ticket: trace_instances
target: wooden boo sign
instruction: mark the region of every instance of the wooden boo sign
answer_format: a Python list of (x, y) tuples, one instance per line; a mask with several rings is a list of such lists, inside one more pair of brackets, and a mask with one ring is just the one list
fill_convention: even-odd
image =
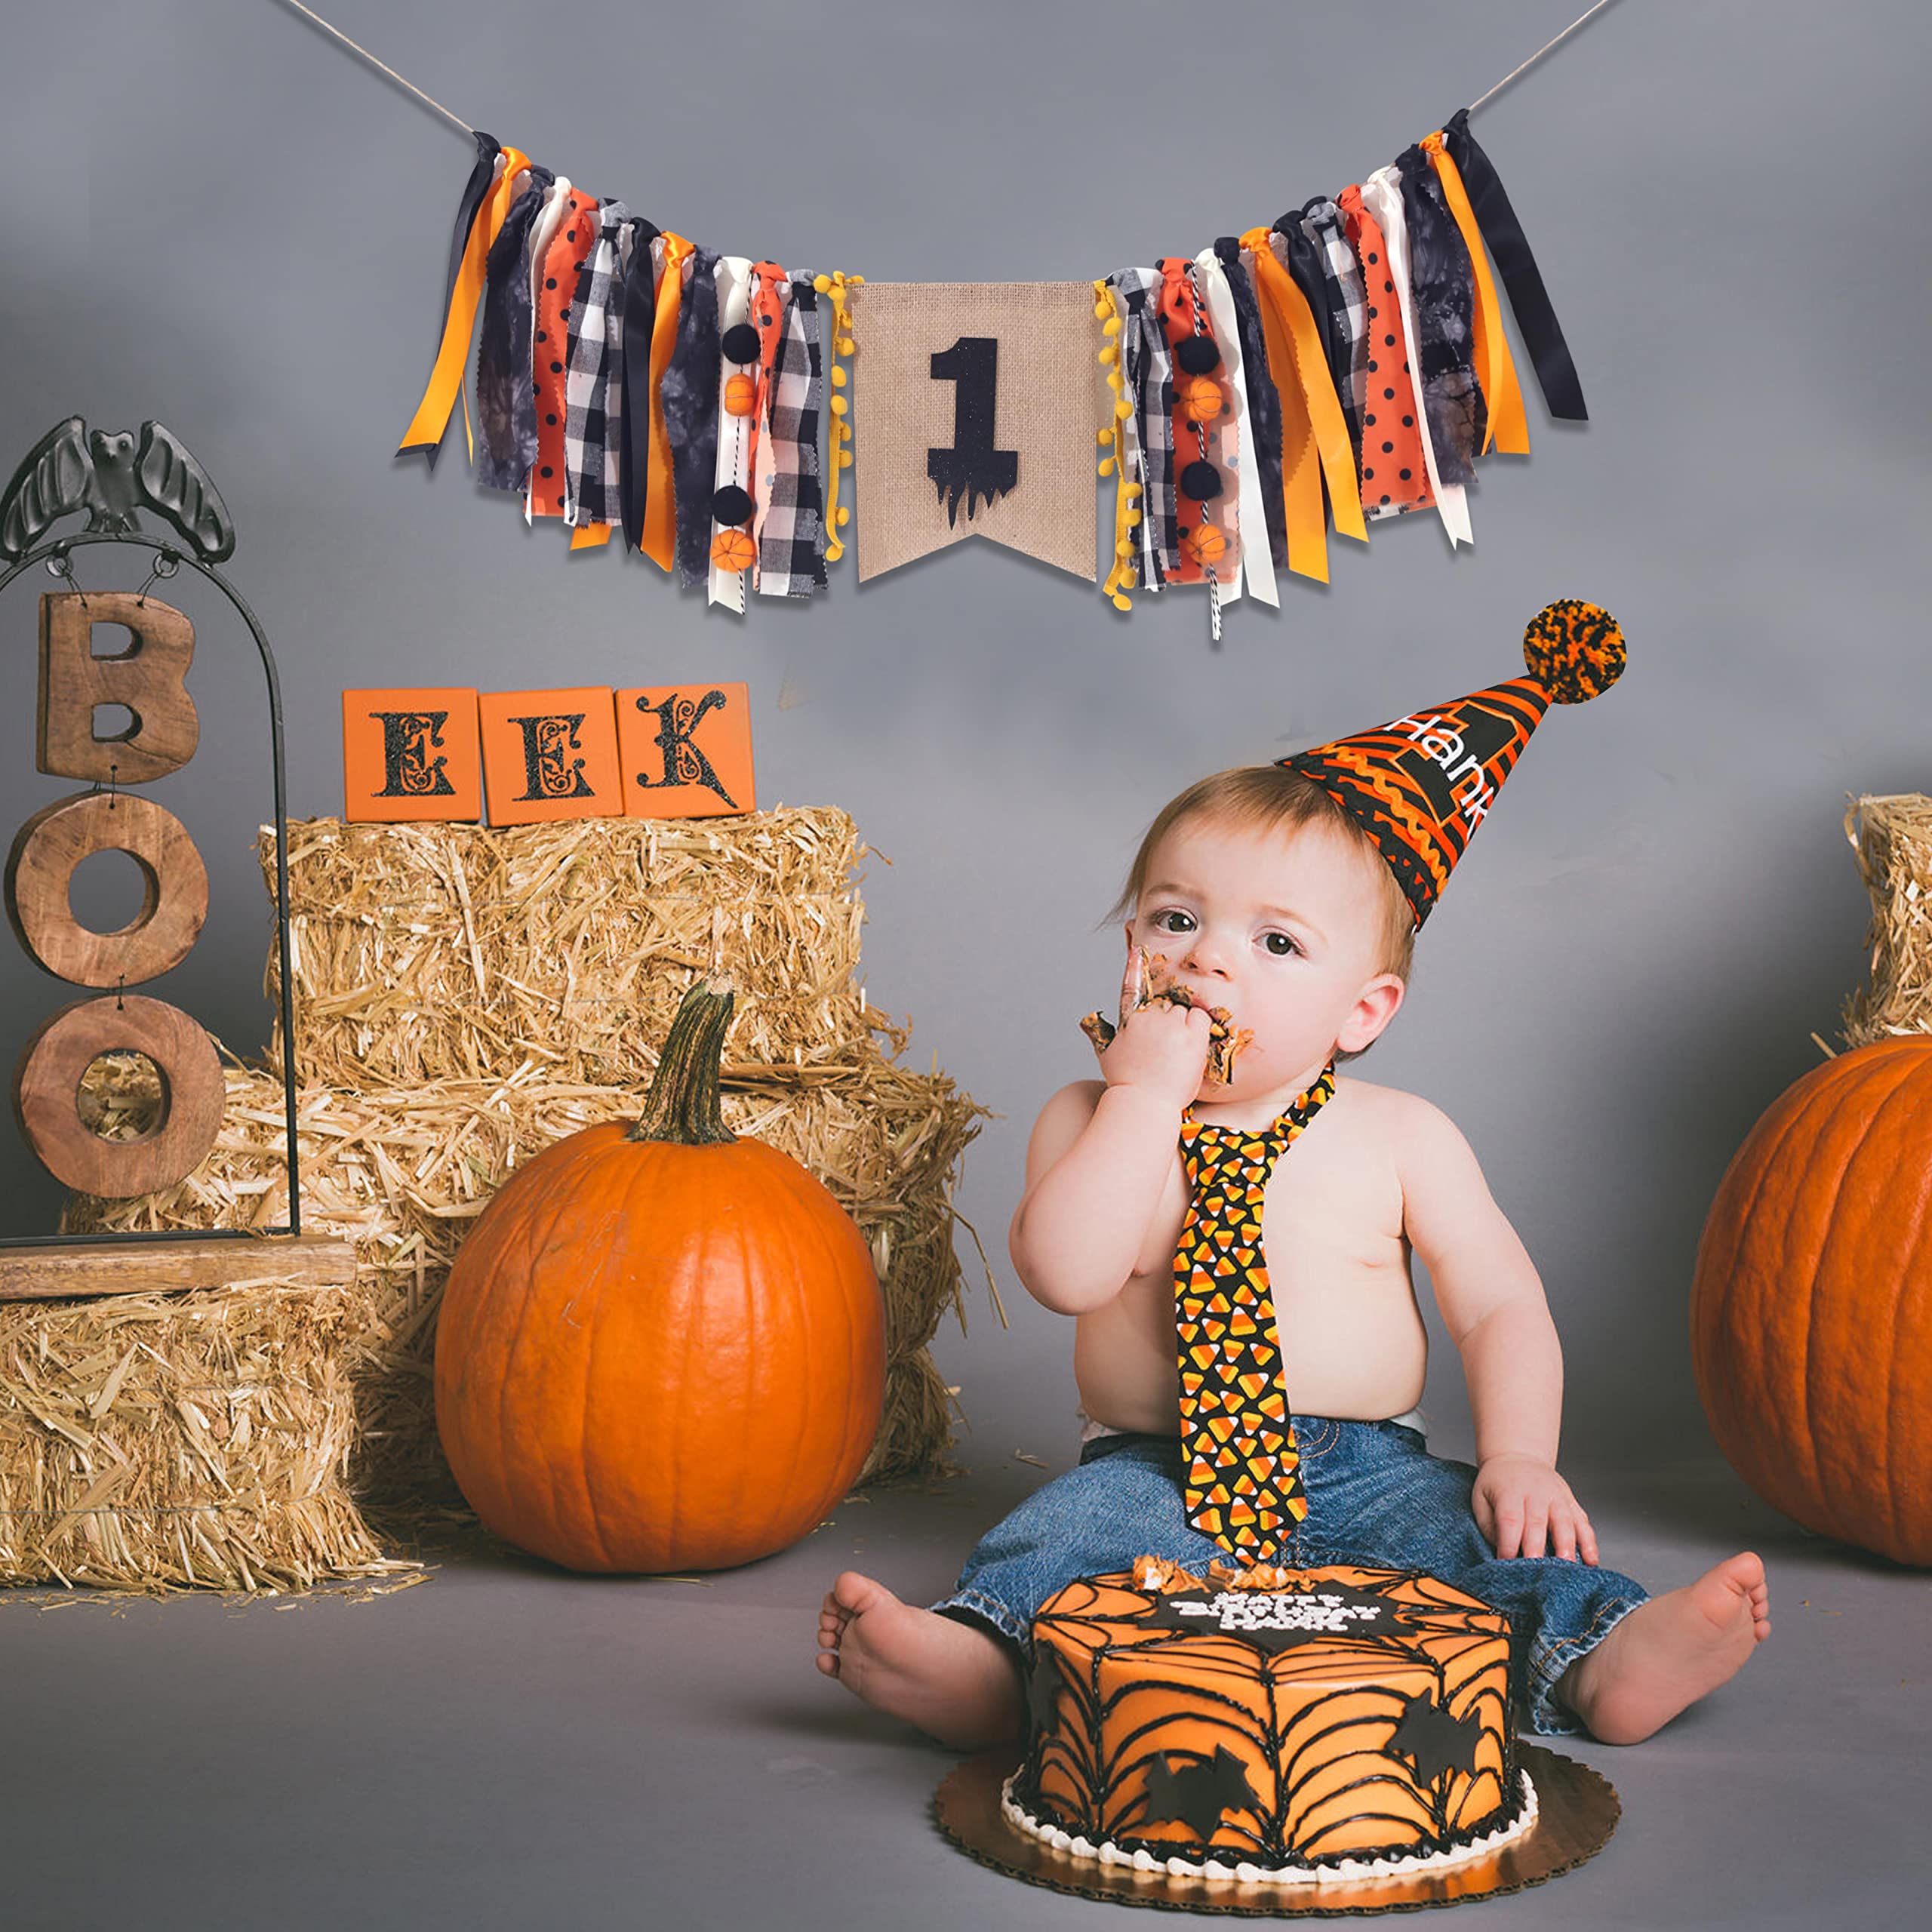
[[(152, 800), (119, 788), (159, 778), (186, 764), (198, 748), (199, 719), (184, 680), (195, 651), (192, 623), (181, 611), (134, 593), (45, 593), (40, 600), (37, 766), (42, 774), (91, 782), (96, 789), (55, 801), (30, 817), (14, 838), (5, 875), (8, 916), (29, 955), (57, 979), (114, 993), (73, 1002), (54, 1012), (29, 1038), (16, 1066), (12, 1090), (17, 1118), (32, 1150), (54, 1177), (78, 1191), (115, 1198), (152, 1192), (180, 1181), (199, 1164), (213, 1145), (226, 1108), (224, 1081), (214, 1042), (200, 1024), (169, 1003), (124, 992), (177, 966), (194, 946), (208, 912), (208, 878), (200, 854), (181, 821)], [(160, 1118), (137, 1138), (109, 1141), (96, 1134), (78, 1112), (81, 1081), (96, 1059), (118, 1051), (143, 1054), (158, 1072)], [(101, 934), (81, 925), (71, 906), (72, 876), (83, 860), (103, 851), (125, 852), (139, 868), (145, 888), (141, 909), (120, 930)], [(96, 654), (93, 632), (103, 624), (124, 627), (132, 641), (116, 654)]]
[(475, 821), (482, 817), (486, 791), (489, 823), (503, 825), (608, 816), (679, 817), (748, 813), (756, 809), (747, 686), (726, 684), (617, 690), (599, 688), (488, 694), (461, 688), (346, 691), (343, 694), (345, 817), (361, 822)]

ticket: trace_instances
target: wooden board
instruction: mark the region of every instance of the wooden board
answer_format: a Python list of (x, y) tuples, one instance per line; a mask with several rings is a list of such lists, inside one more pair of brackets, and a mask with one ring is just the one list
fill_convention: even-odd
[(108, 1294), (172, 1293), (273, 1280), (311, 1285), (349, 1284), (356, 1275), (356, 1254), (352, 1243), (334, 1236), (306, 1234), (298, 1237), (131, 1242), (90, 1248), (54, 1245), (0, 1249), (0, 1303)]

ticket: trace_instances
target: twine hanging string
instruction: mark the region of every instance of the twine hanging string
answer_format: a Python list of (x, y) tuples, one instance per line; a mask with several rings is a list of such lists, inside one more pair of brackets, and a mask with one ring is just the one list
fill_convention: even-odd
[[(302, 14), (465, 133), (473, 137), (475, 131), (471, 126), (298, 0), (284, 0), (284, 3)], [(1469, 104), (1469, 112), (1472, 114), (1583, 26), (1589, 20), (1611, 3), (1611, 0), (1595, 0), (1595, 4), (1509, 73)]]

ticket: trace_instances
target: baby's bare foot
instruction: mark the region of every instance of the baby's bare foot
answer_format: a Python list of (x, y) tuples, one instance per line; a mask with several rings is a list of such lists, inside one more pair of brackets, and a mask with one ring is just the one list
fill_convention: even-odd
[(1767, 1586), (1762, 1562), (1755, 1553), (1742, 1552), (1719, 1564), (1692, 1584), (1647, 1601), (1625, 1617), (1602, 1641), (1569, 1669), (1558, 1685), (1559, 1693), (1598, 1740), (1619, 1744), (1639, 1742), (1735, 1673), (1770, 1632)]
[(980, 1749), (1017, 1735), (1020, 1707), (1018, 1678), (1009, 1654), (991, 1635), (948, 1617), (902, 1602), (880, 1583), (849, 1571), (839, 1575), (823, 1603), (819, 1627), (817, 1666), (877, 1709), (909, 1721), (940, 1741), (963, 1749)]

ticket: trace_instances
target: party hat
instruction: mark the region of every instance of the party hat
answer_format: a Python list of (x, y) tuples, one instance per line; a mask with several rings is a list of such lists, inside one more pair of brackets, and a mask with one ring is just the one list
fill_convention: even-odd
[(1527, 627), (1523, 645), (1527, 674), (1277, 761), (1316, 781), (1371, 835), (1403, 889), (1419, 929), (1550, 703), (1580, 703), (1609, 688), (1624, 668), (1626, 644), (1615, 620), (1596, 605), (1569, 598), (1547, 605)]

